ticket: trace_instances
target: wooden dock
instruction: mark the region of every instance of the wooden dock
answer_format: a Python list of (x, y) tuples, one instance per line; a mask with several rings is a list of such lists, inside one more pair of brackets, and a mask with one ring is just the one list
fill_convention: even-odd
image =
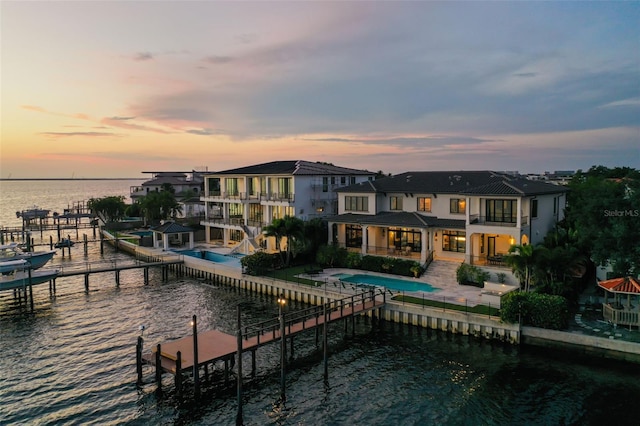
[[(142, 353), (142, 336), (138, 340), (137, 358), (138, 383), (142, 383), (142, 364), (155, 366), (157, 383), (160, 388), (162, 373), (169, 373), (175, 376), (175, 382), (179, 392), (183, 373), (193, 371), (197, 387), (199, 369), (204, 366), (206, 374), (208, 365), (212, 365), (219, 361), (225, 361), (225, 376), (228, 376), (228, 360), (232, 363), (239, 350), (239, 336), (225, 333), (218, 330), (209, 330), (182, 338), (158, 344), (150, 352)], [(280, 316), (260, 323), (244, 326), (238, 331), (242, 342), (241, 353), (252, 352), (252, 372), (255, 373), (255, 352), (259, 347), (278, 341), (282, 343), (282, 337), (289, 338), (305, 331), (317, 329), (323, 325), (357, 316), (372, 311), (381, 309), (385, 304), (384, 295), (376, 295), (372, 290), (337, 300), (331, 301), (319, 306), (315, 306), (299, 311), (283, 314), (284, 328)], [(197, 348), (197, 354), (193, 349)]]

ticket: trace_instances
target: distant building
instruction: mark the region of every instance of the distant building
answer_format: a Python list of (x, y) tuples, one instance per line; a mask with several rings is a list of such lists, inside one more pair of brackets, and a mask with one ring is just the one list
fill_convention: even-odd
[(173, 189), (176, 199), (182, 207), (182, 213), (178, 217), (191, 217), (204, 216), (204, 204), (200, 199), (204, 189), (204, 182), (203, 175), (210, 172), (193, 170), (188, 172), (141, 172), (153, 175), (150, 179), (140, 185), (130, 187), (130, 196), (133, 202), (136, 202), (151, 192), (157, 192), (162, 191), (165, 186), (170, 184)]

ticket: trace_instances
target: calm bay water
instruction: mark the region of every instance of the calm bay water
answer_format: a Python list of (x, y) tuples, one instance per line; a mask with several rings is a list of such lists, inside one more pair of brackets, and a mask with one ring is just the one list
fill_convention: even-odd
[[(356, 325), (356, 336), (344, 335), (342, 324), (330, 328), (329, 382), (323, 383), (323, 361), (316, 351), (314, 333), (296, 338), (296, 360), (287, 375), (287, 403), (279, 406), (279, 357), (276, 344), (257, 351), (258, 377), (245, 385), (244, 419), (247, 425), (277, 424), (282, 425), (558, 425), (639, 424), (635, 402), (640, 394), (639, 368), (604, 360), (587, 360), (565, 353), (556, 354), (387, 323), (373, 326), (362, 318)], [(145, 342), (148, 346), (190, 333), (189, 318), (197, 314), (200, 330), (215, 328), (232, 333), (238, 303), (242, 306), (244, 323), (276, 315), (275, 300), (259, 295), (253, 296), (184, 279), (161, 282), (158, 271), (151, 271), (150, 285), (143, 285), (142, 271), (124, 271), (119, 289), (110, 273), (90, 277), (90, 293), (84, 293), (83, 277), (58, 279), (56, 296), (51, 296), (46, 285), (34, 288), (35, 313), (15, 302), (11, 292), (0, 293), (0, 425), (170, 424), (189, 425), (234, 425), (237, 406), (234, 391), (207, 390), (200, 403), (179, 405), (172, 394), (171, 377), (166, 377), (167, 391), (161, 399), (155, 395), (151, 369), (145, 371), (146, 384), (139, 388), (135, 384), (135, 344), (141, 324), (146, 325)], [(85, 189), (78, 189), (76, 181), (38, 182), (1, 182), (0, 225), (16, 227), (15, 211), (37, 206), (59, 212), (72, 202), (108, 195), (128, 195), (129, 187), (140, 182), (119, 181), (84, 181)], [(87, 261), (78, 244), (72, 251), (71, 259), (57, 255), (51, 263)], [(90, 245), (89, 259), (101, 258), (98, 245)], [(106, 248), (104, 257), (124, 256)], [(250, 369), (250, 358), (245, 358), (245, 370)]]

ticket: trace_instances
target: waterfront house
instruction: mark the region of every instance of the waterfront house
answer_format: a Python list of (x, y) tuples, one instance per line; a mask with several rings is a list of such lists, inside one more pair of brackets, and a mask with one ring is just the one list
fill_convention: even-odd
[(140, 185), (130, 187), (130, 196), (133, 202), (136, 202), (151, 192), (157, 192), (162, 191), (168, 184), (173, 188), (176, 201), (182, 206), (182, 213), (178, 214), (178, 218), (189, 218), (193, 217), (204, 216), (204, 203), (199, 201), (204, 189), (204, 182), (203, 175), (208, 172), (194, 170), (189, 172), (141, 172), (153, 175), (150, 179)]
[(378, 255), (413, 259), (423, 264), (434, 258), (499, 267), (504, 267), (503, 257), (513, 244), (538, 244), (563, 216), (567, 189), (561, 186), (526, 179), (517, 175), (488, 171), (414, 171), (348, 186), (338, 190), (338, 214), (328, 219), (330, 232), (329, 240), (363, 255)]
[(204, 176), (204, 185), (205, 191), (201, 199), (205, 204), (205, 219), (200, 222), (205, 228), (206, 241), (232, 247), (237, 251), (248, 254), (260, 248), (270, 250), (275, 249), (275, 242), (265, 238), (262, 234), (263, 227), (271, 223), (274, 219), (289, 216), (307, 220), (335, 215), (338, 211), (338, 189), (348, 185), (357, 184), (373, 180), (375, 173), (367, 171), (335, 166), (330, 164), (300, 160), (270, 162), (217, 172)]

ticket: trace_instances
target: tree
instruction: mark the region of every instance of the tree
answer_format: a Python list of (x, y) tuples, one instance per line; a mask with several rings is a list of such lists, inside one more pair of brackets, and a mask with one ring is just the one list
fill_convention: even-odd
[(110, 197), (98, 198), (91, 198), (87, 203), (88, 208), (96, 215), (102, 216), (103, 219), (107, 222), (116, 221), (124, 217), (125, 211), (127, 206), (124, 201), (124, 196), (108, 196)]
[(583, 247), (593, 261), (597, 264), (604, 266), (610, 263), (616, 275), (640, 274), (640, 245), (638, 241), (640, 234), (640, 171), (626, 167), (610, 169), (602, 166), (594, 166), (586, 172), (578, 171), (569, 185), (568, 204), (566, 216), (569, 227), (577, 232), (578, 247)]
[(150, 192), (139, 201), (141, 210), (143, 213), (146, 220), (152, 222), (176, 217), (182, 210), (181, 206), (177, 201), (173, 193), (169, 190), (163, 190), (161, 191), (154, 191)]
[[(288, 267), (290, 263), (292, 251), (295, 241), (303, 237), (304, 223), (301, 219), (290, 216), (286, 216), (283, 218), (274, 219), (270, 225), (268, 225), (264, 228), (263, 232), (266, 237), (274, 237), (276, 241), (276, 249), (280, 252), (284, 265)], [(281, 246), (283, 238), (286, 240), (286, 259), (283, 255), (283, 252)]]
[(536, 265), (536, 257), (543, 249), (540, 247), (534, 247), (533, 245), (515, 245), (511, 246), (505, 259), (506, 264), (511, 267), (513, 272), (519, 280), (521, 288), (525, 291), (529, 291), (534, 278), (534, 274)]

